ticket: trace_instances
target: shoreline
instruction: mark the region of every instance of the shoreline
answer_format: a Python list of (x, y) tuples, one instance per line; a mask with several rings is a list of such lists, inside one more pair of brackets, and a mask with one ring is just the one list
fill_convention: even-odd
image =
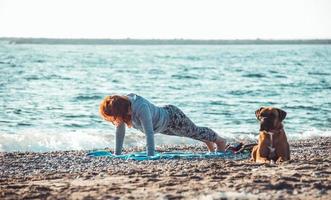
[[(331, 137), (320, 137), (311, 139), (289, 141), (291, 150), (291, 161), (274, 165), (253, 163), (248, 160), (232, 160), (220, 158), (206, 159), (194, 159), (190, 160), (184, 159), (138, 161), (115, 159), (110, 159), (106, 157), (94, 158), (85, 156), (88, 151), (60, 151), (40, 153), (26, 152), (0, 152), (0, 199), (28, 199), (32, 198), (43, 199), (126, 199), (219, 199), (223, 198), (234, 199), (330, 199), (331, 195)], [(204, 146), (188, 145), (182, 146), (161, 146), (158, 151), (182, 151), (199, 152), (207, 150)], [(142, 148), (132, 148), (125, 149), (125, 152), (138, 151)]]

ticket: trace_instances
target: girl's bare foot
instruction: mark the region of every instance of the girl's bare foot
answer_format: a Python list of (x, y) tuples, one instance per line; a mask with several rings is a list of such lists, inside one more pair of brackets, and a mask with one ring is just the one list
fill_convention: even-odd
[(210, 152), (214, 152), (215, 151), (215, 147), (214, 142), (204, 141), (207, 146), (207, 147), (209, 151)]
[(217, 152), (224, 152), (226, 147), (226, 140), (223, 138), (219, 137), (215, 142), (217, 147)]

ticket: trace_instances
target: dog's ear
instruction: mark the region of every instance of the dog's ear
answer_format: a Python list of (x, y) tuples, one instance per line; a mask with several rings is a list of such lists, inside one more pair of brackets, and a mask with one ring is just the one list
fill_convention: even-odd
[(264, 107), (260, 107), (259, 109), (255, 111), (256, 118), (259, 120), (261, 120), (259, 118), (261, 110), (265, 108)]
[(282, 121), (286, 118), (287, 113), (283, 110), (281, 109), (277, 109), (277, 110), (279, 114), (279, 120)]

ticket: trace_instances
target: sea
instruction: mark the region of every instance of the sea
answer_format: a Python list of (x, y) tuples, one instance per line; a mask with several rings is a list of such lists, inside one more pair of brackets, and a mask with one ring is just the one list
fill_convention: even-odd
[[(44, 44), (12, 44), (0, 41), (0, 152), (26, 151), (41, 152), (64, 150), (83, 150), (100, 149), (108, 147), (113, 148), (115, 127), (101, 118), (97, 110), (101, 101), (107, 95), (136, 93), (161, 107), (168, 104), (177, 105), (197, 126), (208, 126), (230, 141), (257, 140), (259, 125), (254, 112), (262, 106), (273, 106), (288, 112), (284, 124), (288, 140), (306, 139), (322, 136), (331, 136), (331, 45), (186, 45), (76, 45)], [(200, 144), (196, 141), (180, 137), (155, 134), (156, 145)], [(145, 145), (145, 134), (135, 129), (126, 128), (125, 147)]]

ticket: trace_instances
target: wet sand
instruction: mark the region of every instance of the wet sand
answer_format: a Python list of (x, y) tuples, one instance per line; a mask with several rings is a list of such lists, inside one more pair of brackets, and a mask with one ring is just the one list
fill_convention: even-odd
[[(71, 151), (40, 153), (0, 153), (0, 199), (331, 199), (331, 137), (325, 137), (306, 140), (290, 141), (292, 161), (279, 164), (256, 164), (248, 160), (204, 159), (185, 160), (181, 159), (149, 161), (129, 161), (104, 157), (100, 158), (92, 158), (85, 156), (88, 151)], [(158, 150), (175, 150), (195, 152), (206, 150), (204, 146), (164, 146)], [(129, 152), (139, 150), (131, 148), (125, 151)]]

